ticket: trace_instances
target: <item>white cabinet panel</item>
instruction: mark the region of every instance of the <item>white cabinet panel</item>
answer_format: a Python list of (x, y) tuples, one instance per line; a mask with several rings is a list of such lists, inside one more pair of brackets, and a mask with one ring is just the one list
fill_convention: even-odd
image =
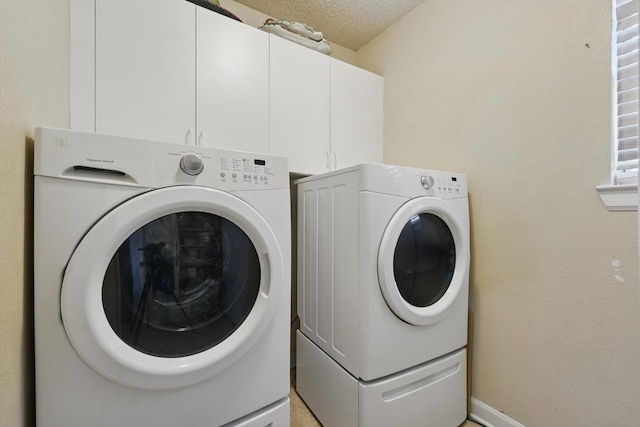
[(338, 60), (332, 59), (331, 64), (331, 129), (332, 169), (337, 169), (364, 162), (382, 162), (382, 134), (383, 112), (382, 108), (383, 86), (383, 81), (382, 77)]
[(96, 132), (179, 143), (185, 143), (189, 133), (195, 133), (195, 19), (196, 5), (185, 1), (165, 0), (97, 0), (96, 5), (96, 105)]
[(313, 174), (325, 172), (329, 169), (330, 147), (330, 57), (275, 36), (270, 36), (270, 153), (288, 157), (291, 171), (301, 173)]
[(315, 174), (367, 161), (382, 162), (382, 78), (373, 74), (291, 42), (258, 30), (186, 1), (168, 0), (95, 0), (95, 9), (80, 0), (72, 0), (71, 81), (71, 124), (76, 128), (103, 133), (178, 143), (199, 144), (222, 148), (274, 154), (289, 157), (292, 171), (304, 174)]
[(198, 139), (202, 138), (204, 145), (221, 148), (255, 152), (268, 153), (269, 123), (269, 41), (268, 34), (206, 9), (197, 9), (197, 86), (196, 90)]
[(304, 174), (316, 174), (365, 162), (382, 162), (382, 101), (383, 81), (382, 77), (275, 36), (271, 34), (270, 95), (270, 153), (289, 157), (291, 171)]

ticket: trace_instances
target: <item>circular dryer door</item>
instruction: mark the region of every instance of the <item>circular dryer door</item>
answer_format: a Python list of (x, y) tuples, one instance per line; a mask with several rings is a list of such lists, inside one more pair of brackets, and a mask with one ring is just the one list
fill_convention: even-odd
[(125, 202), (101, 218), (82, 239), (68, 263), (62, 285), (61, 308), (64, 325), (72, 345), (85, 362), (100, 374), (120, 384), (143, 389), (166, 389), (194, 384), (212, 376), (229, 366), (245, 354), (262, 334), (275, 313), (284, 282), (283, 262), (275, 235), (260, 214), (249, 205), (231, 194), (201, 187), (181, 186), (147, 192)]
[(423, 197), (408, 201), (393, 216), (383, 235), (378, 255), (378, 273), (381, 290), (388, 305), (399, 318), (408, 323), (420, 326), (432, 324), (442, 319), (465, 283), (469, 261), (467, 228), (451, 211), (451, 207), (440, 199)]

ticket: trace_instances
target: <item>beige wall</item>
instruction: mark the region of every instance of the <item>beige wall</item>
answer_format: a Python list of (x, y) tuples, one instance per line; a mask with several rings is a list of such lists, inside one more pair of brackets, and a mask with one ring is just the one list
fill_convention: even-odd
[(69, 0), (41, 1), (0, 1), (0, 266), (0, 426), (30, 426), (34, 425), (33, 402), (32, 293), (32, 165), (33, 146), (26, 138), (33, 137), (34, 126), (68, 127), (69, 104), (69, 50), (68, 46), (69, 28)]
[(610, 121), (609, 0), (428, 0), (356, 54), (359, 65), (385, 76), (384, 160), (388, 163), (465, 172), (469, 179), (472, 235), (471, 304), (475, 319), (473, 375), (473, 396), (529, 427), (569, 426), (637, 426), (640, 421), (640, 337), (636, 212), (608, 212), (599, 199), (594, 186), (608, 183)]

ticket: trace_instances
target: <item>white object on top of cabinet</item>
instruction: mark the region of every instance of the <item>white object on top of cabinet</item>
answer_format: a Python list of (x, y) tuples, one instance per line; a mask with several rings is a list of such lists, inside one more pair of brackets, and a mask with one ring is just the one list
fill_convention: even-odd
[[(268, 34), (186, 1), (164, 0), (95, 0), (95, 10), (82, 5), (80, 0), (72, 0), (71, 76), (77, 76), (90, 68), (95, 57), (94, 92), (85, 90), (91, 87), (91, 82), (72, 79), (71, 128), (123, 136), (268, 153), (268, 99)], [(95, 34), (95, 50), (78, 41), (84, 35), (89, 38)], [(86, 109), (95, 110), (95, 119), (85, 113)], [(95, 23), (95, 27), (77, 23), (84, 20)]]

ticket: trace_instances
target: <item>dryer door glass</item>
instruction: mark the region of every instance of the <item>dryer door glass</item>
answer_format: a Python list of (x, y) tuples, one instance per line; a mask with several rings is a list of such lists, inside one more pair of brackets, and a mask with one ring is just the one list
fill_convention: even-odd
[(402, 230), (395, 247), (393, 265), (395, 281), (402, 298), (410, 304), (417, 307), (426, 307), (435, 303), (445, 294), (451, 283), (455, 271), (456, 253), (454, 238), (447, 224), (439, 217), (430, 213), (421, 213), (411, 217)]
[(236, 225), (223, 217), (204, 212), (181, 212), (160, 217), (140, 228), (125, 240), (112, 258), (107, 268), (102, 289), (103, 308), (111, 328), (128, 345), (144, 353), (161, 357), (182, 357), (202, 352), (217, 345), (231, 335), (242, 323), (249, 314), (257, 298), (260, 286), (260, 264), (256, 250), (248, 236)]

